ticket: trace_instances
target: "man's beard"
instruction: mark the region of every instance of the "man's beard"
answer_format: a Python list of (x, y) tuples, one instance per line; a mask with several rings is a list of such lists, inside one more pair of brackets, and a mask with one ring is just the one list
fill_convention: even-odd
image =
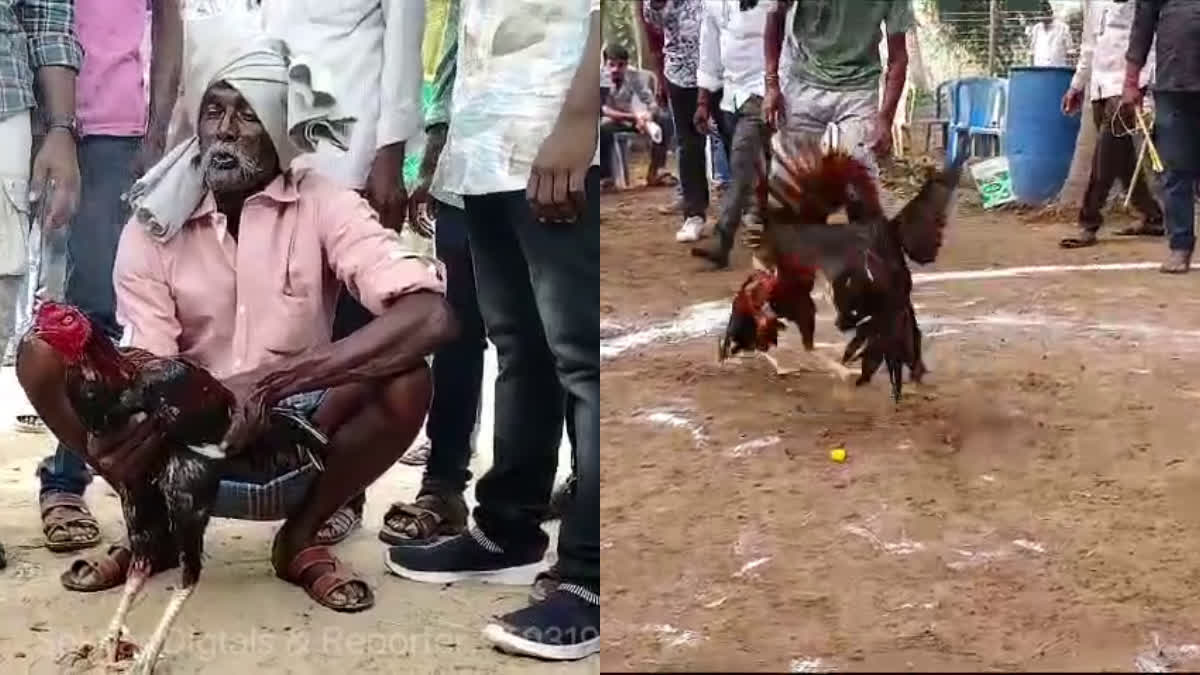
[(222, 141), (214, 141), (203, 153), (200, 164), (202, 168), (206, 186), (215, 193), (244, 191), (259, 185), (265, 176), (265, 170), (258, 159), (248, 154), (236, 144)]

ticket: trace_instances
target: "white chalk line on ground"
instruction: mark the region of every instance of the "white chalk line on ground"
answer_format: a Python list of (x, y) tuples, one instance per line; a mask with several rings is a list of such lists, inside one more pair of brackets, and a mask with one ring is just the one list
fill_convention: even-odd
[[(630, 350), (660, 342), (678, 342), (711, 334), (720, 329), (729, 316), (730, 299), (698, 303), (687, 308), (671, 319), (655, 323), (645, 328), (618, 333), (614, 323), (606, 322), (607, 331), (611, 336), (601, 340), (600, 352), (602, 359), (612, 359)], [(1171, 335), (1191, 339), (1200, 338), (1200, 331), (1182, 331), (1149, 325), (1109, 323), (1080, 324), (1058, 319), (1025, 315), (1017, 316), (995, 314), (964, 320), (934, 317), (921, 317), (922, 325), (989, 325), (1019, 327), (1057, 327), (1112, 332), (1136, 332), (1151, 336)], [(1138, 262), (1080, 265), (1062, 265), (1032, 266), (913, 274), (914, 285), (949, 281), (982, 280), (1083, 271), (1122, 271), (1155, 269), (1159, 263)]]

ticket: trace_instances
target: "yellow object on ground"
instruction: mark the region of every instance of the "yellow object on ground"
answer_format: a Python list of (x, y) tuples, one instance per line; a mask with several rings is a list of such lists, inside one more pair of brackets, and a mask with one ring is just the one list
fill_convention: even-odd
[(846, 450), (843, 448), (835, 448), (830, 451), (830, 457), (833, 461), (838, 462), (844, 462), (846, 459)]

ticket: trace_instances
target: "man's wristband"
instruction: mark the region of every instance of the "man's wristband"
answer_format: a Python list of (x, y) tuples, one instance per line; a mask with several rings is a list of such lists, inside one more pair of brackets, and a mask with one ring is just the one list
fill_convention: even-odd
[(74, 115), (58, 115), (47, 117), (45, 126), (47, 135), (53, 129), (58, 128), (66, 131), (74, 139), (78, 139), (78, 128), (77, 121)]

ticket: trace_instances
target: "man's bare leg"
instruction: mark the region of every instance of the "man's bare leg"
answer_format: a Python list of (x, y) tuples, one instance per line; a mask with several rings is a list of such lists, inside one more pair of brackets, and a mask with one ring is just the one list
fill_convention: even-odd
[[(276, 536), (273, 546), (272, 560), (278, 575), (286, 579), (288, 567), (299, 552), (307, 547), (320, 526), (342, 505), (365, 489), (393, 465), (417, 436), (427, 414), (432, 392), (431, 375), (426, 365), (385, 382), (348, 385), (331, 390), (314, 416), (314, 423), (330, 436), (329, 452), (325, 459), (325, 468), (311, 489), (302, 510), (287, 520)], [(346, 584), (331, 593), (329, 599), (333, 605), (346, 605), (361, 602), (370, 593), (365, 583)], [(330, 564), (317, 564), (309, 568), (300, 579), (289, 580), (307, 587), (323, 574), (333, 569)]]

